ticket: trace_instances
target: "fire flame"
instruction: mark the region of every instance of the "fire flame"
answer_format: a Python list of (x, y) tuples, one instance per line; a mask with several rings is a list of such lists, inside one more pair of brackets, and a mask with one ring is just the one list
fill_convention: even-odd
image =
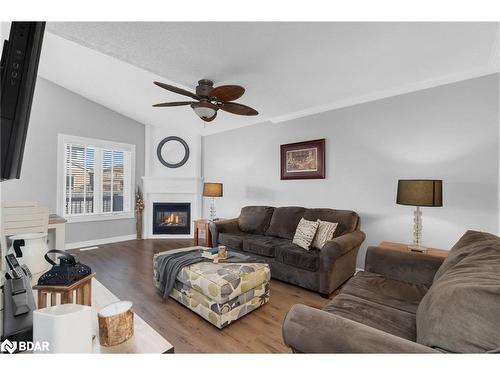
[(179, 216), (179, 215), (172, 213), (168, 216), (164, 217), (164, 222), (167, 224), (179, 224), (180, 221)]

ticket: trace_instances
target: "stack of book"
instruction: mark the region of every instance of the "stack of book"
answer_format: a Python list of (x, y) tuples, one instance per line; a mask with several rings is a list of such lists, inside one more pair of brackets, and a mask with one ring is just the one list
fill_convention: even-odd
[(202, 256), (209, 259), (213, 259), (218, 256), (218, 248), (216, 247), (212, 248), (210, 248), (205, 250), (202, 252)]

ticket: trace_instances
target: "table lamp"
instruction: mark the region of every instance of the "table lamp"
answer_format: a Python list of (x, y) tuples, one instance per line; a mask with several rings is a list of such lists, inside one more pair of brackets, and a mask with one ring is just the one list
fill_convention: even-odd
[(210, 197), (211, 199), (210, 210), (210, 220), (214, 221), (216, 217), (215, 202), (215, 197), (222, 197), (223, 195), (223, 183), (206, 182), (203, 187), (203, 196), (206, 197)]
[(423, 252), (427, 249), (422, 244), (422, 213), (420, 207), (442, 207), (442, 180), (398, 180), (397, 200), (397, 204), (415, 206), (414, 217), (413, 243), (407, 247), (413, 251)]

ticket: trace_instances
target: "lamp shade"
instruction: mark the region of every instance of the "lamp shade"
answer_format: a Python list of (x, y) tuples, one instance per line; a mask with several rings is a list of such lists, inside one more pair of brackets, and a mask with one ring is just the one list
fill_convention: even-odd
[(398, 180), (397, 200), (397, 204), (406, 205), (417, 206), (438, 207), (442, 207), (442, 180)]
[(206, 197), (222, 197), (223, 195), (223, 184), (221, 183), (207, 182), (208, 183), (204, 183), (203, 192), (203, 196)]
[(200, 118), (204, 119), (208, 119), (214, 116), (216, 112), (217, 108), (216, 106), (208, 102), (199, 102), (191, 104), (191, 106), (194, 111)]

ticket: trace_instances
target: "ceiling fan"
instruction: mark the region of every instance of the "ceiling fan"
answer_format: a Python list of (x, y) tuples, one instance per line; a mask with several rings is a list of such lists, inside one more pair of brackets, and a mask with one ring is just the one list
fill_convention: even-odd
[(200, 79), (196, 88), (196, 93), (192, 93), (186, 90), (167, 84), (155, 81), (154, 84), (162, 88), (172, 92), (190, 97), (198, 101), (165, 102), (165, 103), (154, 104), (153, 107), (168, 107), (190, 105), (196, 114), (204, 121), (208, 122), (212, 121), (216, 118), (218, 109), (238, 115), (251, 116), (259, 115), (256, 110), (248, 106), (242, 104), (231, 102), (241, 97), (246, 90), (241, 86), (235, 85), (226, 85), (213, 87), (213, 81), (206, 79)]

